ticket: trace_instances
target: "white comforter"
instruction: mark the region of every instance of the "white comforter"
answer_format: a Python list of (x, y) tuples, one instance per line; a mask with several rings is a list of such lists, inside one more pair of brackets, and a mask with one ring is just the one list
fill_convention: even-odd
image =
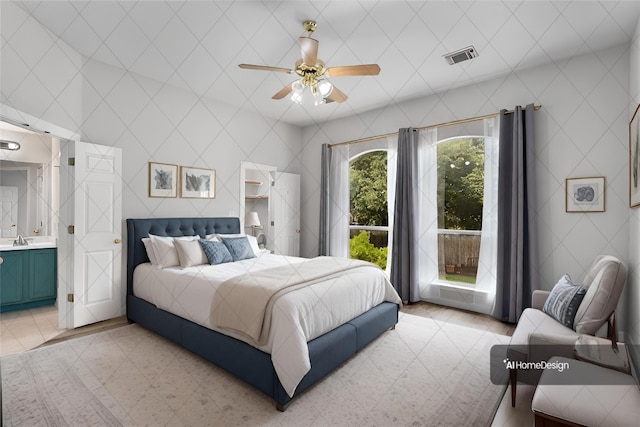
[[(385, 300), (400, 304), (400, 299), (383, 271), (372, 265), (289, 293), (279, 298), (274, 305), (267, 344), (256, 347), (270, 354), (275, 370), (286, 392), (292, 397), (298, 384), (311, 367), (309, 359), (307, 342), (354, 318)], [(162, 309), (211, 329), (218, 330), (210, 323), (211, 307), (216, 301), (216, 290), (221, 283), (233, 277), (286, 264), (298, 264), (305, 259), (267, 254), (262, 254), (256, 258), (230, 263), (192, 267), (183, 269), (178, 267), (158, 269), (148, 264), (139, 264), (134, 273), (134, 294)], [(243, 337), (228, 331), (222, 332), (247, 342)]]

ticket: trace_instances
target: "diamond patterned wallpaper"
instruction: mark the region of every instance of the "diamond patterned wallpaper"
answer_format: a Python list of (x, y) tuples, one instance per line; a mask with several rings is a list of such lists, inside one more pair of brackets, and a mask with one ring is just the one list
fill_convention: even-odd
[[(304, 135), (305, 144), (302, 155), (303, 173), (304, 216), (303, 235), (317, 235), (319, 168), (316, 160), (319, 156), (321, 142), (333, 143), (394, 132), (401, 127), (430, 125), (458, 119), (493, 113), (503, 109), (534, 102), (543, 106), (536, 114), (536, 160), (538, 188), (537, 197), (541, 272), (541, 288), (550, 290), (563, 273), (568, 273), (577, 280), (581, 280), (587, 268), (598, 254), (612, 254), (626, 261), (628, 256), (629, 211), (628, 204), (628, 127), (629, 101), (628, 94), (630, 65), (628, 45), (582, 55), (515, 73), (504, 77), (376, 111), (305, 128)], [(606, 176), (606, 213), (565, 213), (565, 178)], [(304, 240), (304, 252), (308, 254), (317, 251), (315, 238)]]
[[(171, 77), (167, 76), (168, 85), (94, 60), (87, 60), (43, 28), (23, 10), (12, 3), (2, 2), (2, 56), (1, 103), (15, 109), (78, 134), (83, 141), (123, 148), (123, 191), (124, 217), (175, 215), (239, 216), (239, 171), (241, 160), (276, 166), (281, 171), (298, 173), (299, 163), (297, 157), (301, 132), (299, 128), (217, 102), (171, 85)], [(150, 161), (216, 169), (216, 200), (147, 198), (147, 165)], [(129, 42), (127, 31), (110, 34), (104, 44)], [(139, 55), (126, 61), (138, 61), (140, 56), (153, 55), (153, 50), (145, 50), (146, 45), (140, 47)], [(202, 70), (188, 70), (189, 62), (187, 58), (183, 64), (187, 73), (202, 73)], [(73, 31), (79, 23), (69, 24), (69, 31)], [(87, 7), (96, 7), (99, 14), (99, 3)]]
[[(640, 101), (638, 30), (633, 44), (595, 51), (581, 50), (568, 60), (560, 60), (557, 52), (544, 52), (550, 62), (494, 79), (362, 114), (301, 129), (199, 96), (194, 93), (212, 85), (202, 70), (189, 66), (189, 54), (179, 49), (191, 40), (163, 40), (163, 44), (172, 54), (164, 55), (151, 45), (134, 46), (137, 54), (117, 59), (124, 65), (143, 64), (150, 72), (161, 69), (153, 65), (173, 60), (180, 72), (169, 75), (157, 75), (155, 81), (82, 56), (45, 30), (22, 9), (9, 2), (2, 2), (0, 103), (77, 133), (86, 141), (123, 147), (124, 216), (179, 215), (238, 215), (239, 161), (249, 160), (302, 174), (302, 255), (317, 254), (319, 163), (320, 144), (394, 132), (400, 127), (420, 126), (496, 112), (501, 109), (534, 102), (543, 105), (537, 116), (538, 225), (540, 232), (542, 288), (550, 289), (565, 271), (579, 279), (596, 254), (609, 253), (631, 261), (634, 305), (638, 306), (638, 252), (633, 237), (638, 235), (638, 210), (628, 210), (627, 146), (631, 88), (635, 103)], [(147, 198), (146, 162), (157, 161), (217, 169), (217, 198), (211, 202)], [(607, 197), (605, 213), (569, 214), (564, 212), (564, 179), (583, 176), (606, 176)], [(96, 57), (108, 58), (110, 45), (134, 42), (126, 34), (142, 30), (121, 17), (118, 31), (110, 32), (114, 24), (107, 22), (87, 33), (86, 50), (95, 49)], [(488, 48), (514, 56), (514, 46), (530, 53), (521, 58), (526, 64), (536, 48), (526, 38), (518, 45), (507, 43), (509, 28), (482, 27)], [(68, 21), (63, 10), (56, 10), (57, 23), (69, 31), (82, 31), (83, 20)], [(543, 36), (553, 37), (553, 29), (562, 22), (528, 28), (530, 35), (547, 28)], [(173, 25), (169, 9), (165, 17), (153, 14), (159, 26)], [(199, 38), (207, 23), (195, 23), (192, 30)], [(218, 57), (208, 65), (215, 68), (226, 61)], [(411, 55), (399, 55), (398, 65), (411, 60)], [(440, 29), (435, 22), (431, 32), (445, 31), (446, 21)], [(220, 80), (212, 89), (228, 91)], [(100, 3), (94, 3), (92, 13), (100, 14)], [(138, 2), (140, 16), (144, 17), (144, 2)], [(144, 38), (162, 38), (162, 34), (153, 32)], [(392, 35), (401, 40), (400, 24)], [(243, 83), (239, 87), (252, 92), (252, 87)], [(145, 31), (153, 31), (154, 25), (144, 25)], [(389, 87), (394, 92), (408, 89)], [(370, 90), (382, 90), (375, 83)], [(571, 23), (580, 26), (594, 23)], [(176, 89), (173, 83), (188, 90)]]

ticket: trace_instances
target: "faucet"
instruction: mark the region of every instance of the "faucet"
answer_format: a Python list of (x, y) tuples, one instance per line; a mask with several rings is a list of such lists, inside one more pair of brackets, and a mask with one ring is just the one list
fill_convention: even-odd
[(17, 239), (13, 241), (13, 246), (26, 246), (28, 245), (28, 241), (21, 235), (18, 235)]

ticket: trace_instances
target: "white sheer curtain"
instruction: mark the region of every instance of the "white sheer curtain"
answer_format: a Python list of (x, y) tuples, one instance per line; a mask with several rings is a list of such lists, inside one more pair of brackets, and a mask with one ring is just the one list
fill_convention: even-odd
[(420, 294), (423, 299), (429, 295), (429, 287), (438, 281), (438, 217), (437, 194), (438, 187), (437, 170), (437, 151), (438, 135), (437, 128), (431, 128), (420, 131), (419, 138), (418, 159), (419, 191), (419, 214), (415, 216), (416, 224), (419, 234), (418, 243), (419, 251), (419, 264)]
[(329, 211), (328, 232), (329, 236), (328, 243), (328, 255), (332, 256), (349, 258), (349, 246), (350, 200), (349, 193), (350, 189), (349, 182), (349, 144), (330, 147), (332, 151), (331, 156), (329, 182)]
[(393, 229), (394, 217), (395, 195), (397, 162), (397, 138), (395, 137), (387, 137), (384, 142), (387, 152), (387, 191), (388, 213), (388, 251), (386, 271), (390, 272), (393, 240)]
[(484, 197), (482, 219), (482, 229), (479, 259), (476, 280), (476, 290), (487, 292), (494, 296), (496, 291), (497, 257), (497, 232), (498, 182), (499, 150), (498, 146), (499, 136), (498, 118), (489, 118), (484, 120), (485, 152)]
[(387, 185), (389, 225), (389, 255), (392, 242), (391, 234), (393, 221), (393, 209), (395, 198), (395, 191), (397, 147), (397, 140), (394, 136), (381, 139), (376, 139), (355, 144), (351, 144), (327, 146), (330, 151), (328, 166), (328, 188), (325, 197), (326, 210), (325, 214), (328, 220), (324, 228), (326, 235), (326, 254), (332, 256), (349, 257), (350, 222), (350, 160), (371, 151), (382, 150), (387, 151)]

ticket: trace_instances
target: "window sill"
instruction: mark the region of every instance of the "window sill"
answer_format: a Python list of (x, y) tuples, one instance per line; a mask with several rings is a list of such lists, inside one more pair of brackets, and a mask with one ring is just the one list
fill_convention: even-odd
[(467, 285), (460, 283), (441, 280), (436, 280), (429, 285), (435, 286), (446, 287), (466, 291), (478, 293), (489, 294), (494, 294), (486, 290), (482, 290), (476, 289), (476, 284), (469, 284)]
[(420, 291), (420, 295), (422, 300), (438, 304), (472, 311), (487, 314), (491, 311), (495, 295), (491, 292), (475, 289), (475, 284), (474, 287), (461, 285), (451, 282), (436, 280), (431, 282), (422, 284)]

